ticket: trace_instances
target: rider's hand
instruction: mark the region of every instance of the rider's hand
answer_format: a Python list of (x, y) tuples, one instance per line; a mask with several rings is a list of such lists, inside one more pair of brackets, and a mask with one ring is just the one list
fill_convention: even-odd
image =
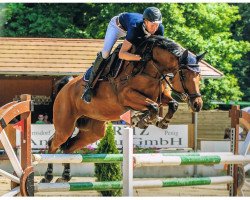
[(149, 53), (144, 53), (141, 57), (141, 61), (143, 62), (147, 62), (151, 60), (152, 58), (151, 54)]

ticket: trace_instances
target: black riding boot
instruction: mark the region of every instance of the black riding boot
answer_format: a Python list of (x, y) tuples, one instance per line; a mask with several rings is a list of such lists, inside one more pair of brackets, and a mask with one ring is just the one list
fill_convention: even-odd
[(99, 69), (105, 59), (102, 56), (101, 52), (100, 51), (97, 55), (97, 57), (93, 64), (92, 70), (90, 76), (89, 81), (87, 83), (83, 92), (83, 94), (81, 98), (87, 103), (90, 103), (91, 101), (91, 100), (93, 93), (93, 83), (97, 74), (97, 71), (99, 71)]

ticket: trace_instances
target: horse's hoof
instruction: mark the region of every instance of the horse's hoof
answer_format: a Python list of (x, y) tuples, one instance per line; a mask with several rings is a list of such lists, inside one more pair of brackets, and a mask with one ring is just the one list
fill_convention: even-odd
[(163, 129), (167, 129), (169, 124), (170, 123), (164, 122), (157, 122), (156, 125), (157, 127)]
[(45, 179), (49, 182), (51, 182), (53, 178), (53, 176), (52, 171), (47, 171), (45, 174), (45, 178), (43, 179)]
[(63, 178), (58, 178), (56, 181), (56, 183), (62, 183), (67, 182), (69, 181)]
[(168, 128), (168, 124), (164, 125), (162, 125), (161, 129), (167, 129)]
[(148, 128), (148, 125), (144, 123), (146, 122), (143, 122), (142, 120), (137, 123), (137, 127), (141, 129), (145, 129)]
[(40, 183), (50, 183), (50, 180), (44, 178), (42, 179), (41, 179)]

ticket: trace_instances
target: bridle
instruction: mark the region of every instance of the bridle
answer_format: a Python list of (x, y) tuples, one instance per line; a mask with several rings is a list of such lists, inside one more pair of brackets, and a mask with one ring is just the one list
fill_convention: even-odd
[[(188, 99), (192, 99), (203, 96), (199, 93), (189, 93), (185, 83), (185, 76), (183, 72), (184, 69), (191, 70), (187, 67), (191, 67), (189, 68), (200, 66), (197, 64), (182, 64), (179, 58), (178, 64), (178, 69), (174, 74), (173, 79), (176, 75), (178, 71), (179, 73), (180, 81), (184, 92), (180, 92), (173, 88), (173, 87), (170, 81), (165, 77), (170, 77), (169, 74), (163, 74), (160, 69), (160, 66), (158, 65), (156, 60), (155, 60), (152, 55), (152, 64), (157, 71), (160, 76), (160, 82), (163, 80), (165, 80), (167, 84), (176, 95), (178, 95), (180, 99), (184, 100), (182, 101), (187, 101)], [(153, 49), (156, 41), (154, 41), (150, 46), (152, 47), (146, 46), (146, 51), (147, 51), (152, 54)], [(149, 59), (148, 63), (150, 61)]]
[[(184, 65), (180, 65), (179, 70), (178, 68), (179, 73), (180, 81), (184, 92), (180, 92), (174, 89), (170, 81), (165, 77), (169, 77), (169, 75), (167, 74), (160, 74), (161, 76), (161, 80), (164, 80), (174, 93), (176, 93), (182, 100), (186, 101), (188, 99), (192, 99), (203, 96), (199, 93), (189, 93), (189, 92), (185, 84), (185, 76), (183, 72), (184, 69), (190, 70)], [(153, 61), (153, 66), (156, 67), (157, 67), (154, 62)], [(176, 72), (172, 78), (174, 78), (177, 73), (178, 72)]]
[(174, 74), (174, 76), (170, 76), (169, 74), (165, 74), (161, 73), (159, 65), (152, 59), (152, 64), (155, 68), (159, 74), (160, 76), (160, 81), (164, 80), (174, 93), (176, 93), (177, 96), (184, 101), (187, 101), (188, 99), (192, 99), (203, 96), (199, 93), (189, 93), (189, 92), (185, 84), (185, 77), (183, 71), (185, 69), (189, 70), (186, 66), (182, 65), (178, 65), (180, 66), (178, 70), (179, 72), (180, 81), (184, 92), (180, 92), (173, 88), (173, 87), (169, 79), (165, 78), (168, 77), (169, 77), (173, 79), (176, 76), (177, 72), (177, 70)]

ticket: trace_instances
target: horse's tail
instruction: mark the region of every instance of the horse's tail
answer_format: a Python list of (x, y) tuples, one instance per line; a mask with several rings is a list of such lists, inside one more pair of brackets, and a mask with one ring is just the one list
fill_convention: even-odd
[(54, 85), (53, 90), (51, 96), (51, 103), (49, 104), (49, 108), (50, 112), (49, 113), (51, 116), (52, 122), (53, 120), (53, 107), (55, 99), (60, 90), (71, 80), (74, 78), (71, 76), (64, 76), (64, 77), (58, 80)]
[(64, 76), (64, 77), (60, 79), (55, 83), (51, 98), (52, 102), (53, 105), (54, 103), (55, 99), (60, 90), (71, 80), (73, 79), (73, 76)]

